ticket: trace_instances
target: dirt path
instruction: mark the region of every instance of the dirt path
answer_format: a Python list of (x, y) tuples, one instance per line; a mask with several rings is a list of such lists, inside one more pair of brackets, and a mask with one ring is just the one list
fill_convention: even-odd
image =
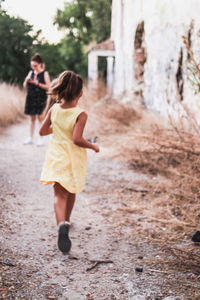
[[(1, 217), (0, 221), (1, 235), (0, 262), (1, 274), (0, 299), (67, 299), (72, 300), (93, 299), (98, 300), (133, 299), (137, 300), (150, 299), (161, 300), (168, 296), (174, 296), (169, 299), (200, 299), (185, 296), (189, 288), (186, 281), (180, 289), (175, 283), (176, 279), (174, 273), (156, 270), (160, 263), (156, 262), (163, 254), (161, 249), (146, 242), (135, 233), (134, 227), (140, 216), (134, 215), (129, 215), (129, 221), (127, 226), (123, 225), (127, 220), (119, 217), (120, 207), (126, 206), (126, 198), (122, 198), (119, 190), (138, 179), (139, 175), (130, 170), (126, 164), (106, 157), (107, 148), (102, 148), (99, 154), (88, 152), (88, 171), (87, 184), (84, 192), (78, 195), (72, 218), (71, 238), (73, 246), (69, 256), (63, 256), (57, 249), (57, 232), (53, 208), (53, 200), (52, 187), (46, 187), (39, 183), (39, 178), (44, 157), (46, 146), (38, 148), (34, 145), (28, 146), (21, 145), (28, 131), (28, 123), (24, 123), (10, 128), (0, 138), (0, 157), (1, 179), (0, 183), (1, 197)], [(143, 267), (143, 272), (136, 272), (135, 267)], [(177, 276), (183, 276), (177, 271)], [(174, 298), (177, 294), (181, 298)]]

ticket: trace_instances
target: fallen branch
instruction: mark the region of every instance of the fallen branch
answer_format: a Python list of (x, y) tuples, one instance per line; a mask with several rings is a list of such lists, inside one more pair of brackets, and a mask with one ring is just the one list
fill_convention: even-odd
[[(180, 258), (180, 254), (178, 254), (174, 251), (180, 251), (182, 253), (182, 257), (185, 253), (187, 256), (188, 259), (188, 253), (190, 256), (189, 258), (193, 260), (196, 259), (199, 261), (200, 259), (200, 255), (195, 254), (197, 253), (192, 253), (192, 250), (194, 249), (190, 249), (184, 250), (177, 247), (171, 247), (166, 250), (171, 250), (171, 251), (175, 256), (179, 256)], [(199, 265), (198, 267), (200, 267)]]
[(6, 266), (15, 267), (16, 265), (8, 261), (3, 262), (1, 261), (0, 260), (0, 264), (4, 266)]
[(152, 272), (161, 273), (170, 274), (171, 272), (164, 271), (153, 269), (148, 269), (146, 270)]
[(98, 261), (92, 261), (90, 262), (95, 262), (92, 266), (87, 268), (86, 270), (87, 272), (90, 271), (95, 268), (100, 264), (104, 264), (113, 263), (113, 261), (109, 260), (100, 260)]
[(132, 188), (124, 187), (126, 188), (122, 189), (122, 192), (126, 191), (130, 191), (138, 193), (147, 193), (150, 191), (146, 190), (139, 190)]
[[(148, 221), (153, 222), (153, 221), (165, 224), (168, 224), (172, 222), (172, 219), (167, 220), (165, 219), (161, 219), (154, 217), (148, 217), (146, 216), (142, 217), (141, 215), (140, 219), (146, 219)], [(177, 219), (178, 218), (173, 218), (173, 222), (174, 221), (181, 224), (189, 227), (196, 228), (196, 225), (195, 224), (193, 225)]]

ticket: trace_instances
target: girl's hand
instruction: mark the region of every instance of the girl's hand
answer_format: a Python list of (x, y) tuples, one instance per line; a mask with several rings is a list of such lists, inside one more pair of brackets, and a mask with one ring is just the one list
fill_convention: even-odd
[(37, 85), (40, 83), (36, 80), (29, 79), (29, 83), (33, 84), (37, 86)]
[(28, 82), (32, 79), (30, 78), (32, 77), (28, 76), (24, 79)]
[(99, 146), (98, 146), (94, 144), (93, 145), (92, 151), (93, 149), (97, 154), (100, 150)]
[(27, 87), (27, 83), (30, 81), (31, 77), (31, 75), (32, 71), (29, 71), (29, 72), (23, 83), (23, 87), (26, 88)]

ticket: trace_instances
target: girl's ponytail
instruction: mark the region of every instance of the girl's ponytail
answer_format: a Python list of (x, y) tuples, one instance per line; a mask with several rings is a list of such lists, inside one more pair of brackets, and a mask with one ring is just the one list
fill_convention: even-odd
[(51, 90), (51, 94), (57, 97), (58, 101), (62, 99), (63, 99), (68, 102), (70, 102), (72, 101), (80, 95), (83, 86), (83, 82), (81, 77), (73, 72), (74, 71), (65, 71), (59, 76), (57, 85)]

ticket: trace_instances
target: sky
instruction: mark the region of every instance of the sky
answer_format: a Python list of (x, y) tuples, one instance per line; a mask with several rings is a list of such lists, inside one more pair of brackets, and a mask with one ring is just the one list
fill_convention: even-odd
[(33, 26), (36, 31), (40, 29), (42, 30), (42, 34), (49, 42), (53, 43), (57, 43), (65, 34), (61, 31), (57, 30), (56, 26), (53, 26), (53, 18), (56, 14), (57, 8), (64, 9), (64, 2), (68, 2), (65, 0), (5, 0), (2, 5), (2, 6), (10, 15), (14, 16), (18, 16), (28, 21)]

